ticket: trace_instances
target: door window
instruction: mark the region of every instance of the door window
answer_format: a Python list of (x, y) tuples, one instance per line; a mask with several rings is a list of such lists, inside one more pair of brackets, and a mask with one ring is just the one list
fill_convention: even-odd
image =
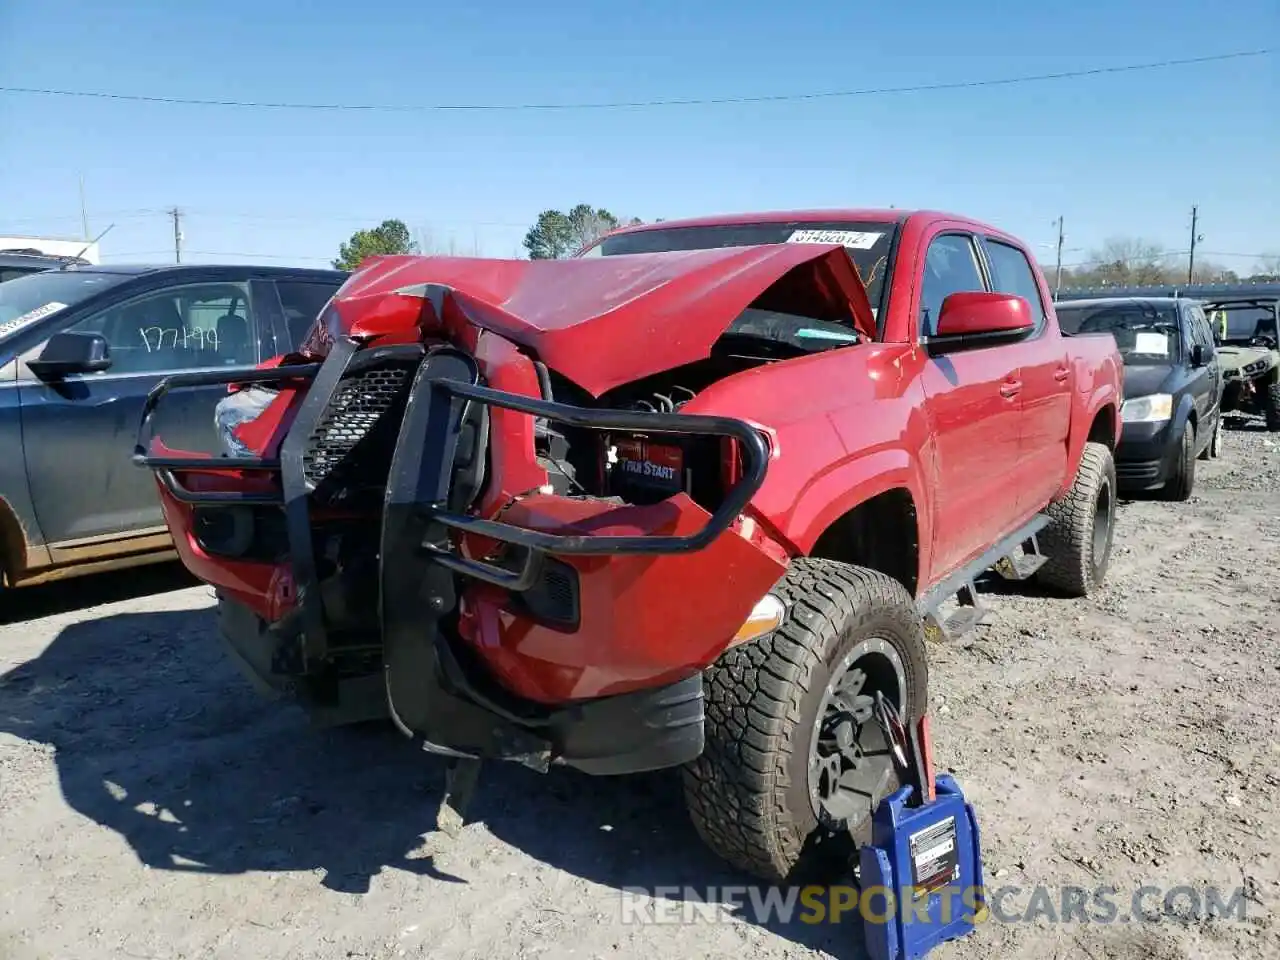
[(1201, 344), (1208, 354), (1213, 354), (1215, 346), (1213, 332), (1203, 310), (1198, 307), (1191, 307), (1192, 328), (1195, 343)]
[(330, 283), (307, 281), (277, 281), (276, 285), (286, 319), (290, 342), (289, 349), (294, 350), (299, 348), (324, 306), (337, 290), (341, 281)]
[(259, 363), (257, 329), (246, 283), (209, 283), (170, 288), (145, 295), (95, 314), (70, 327), (68, 331), (101, 333), (109, 344), (112, 364), (107, 373), (151, 373), (230, 366), (250, 366)]
[(920, 331), (923, 336), (936, 335), (938, 318), (943, 302), (951, 293), (984, 291), (985, 285), (972, 238), (966, 235), (945, 234), (937, 237), (930, 243), (925, 260), (921, 299)]
[(992, 284), (995, 291), (1020, 296), (1028, 301), (1035, 321), (1037, 334), (1043, 327), (1045, 322), (1045, 310), (1036, 276), (1028, 260), (1021, 250), (1003, 242), (987, 239), (986, 247), (992, 271)]

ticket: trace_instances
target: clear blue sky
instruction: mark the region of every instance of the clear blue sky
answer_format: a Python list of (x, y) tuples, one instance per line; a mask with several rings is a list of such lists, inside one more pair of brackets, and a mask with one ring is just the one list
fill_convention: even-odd
[[(538, 210), (586, 202), (643, 219), (769, 208), (896, 205), (952, 209), (992, 221), (1037, 244), (1054, 240), (1053, 218), (1065, 215), (1069, 263), (1114, 234), (1136, 235), (1185, 250), (1191, 204), (1199, 203), (1205, 252), (1280, 253), (1280, 56), (1134, 73), (976, 89), (778, 103), (587, 111), (338, 113), (173, 105), (0, 94), (0, 233), (80, 235), (79, 176), (84, 176), (91, 232), (116, 224), (102, 243), (105, 258), (163, 260), (172, 254), (171, 224), (158, 210), (181, 207), (189, 260), (282, 258), (319, 266), (354, 229), (398, 216), (438, 246), (512, 257)], [(1273, 0), (1083, 0), (1073, 3), (965, 4), (747, 0), (480, 2), (285, 0), (0, 0), (0, 84), (211, 99), (368, 103), (549, 102), (767, 95), (1008, 77), (1280, 46), (1280, 4)], [(1212, 256), (1240, 271), (1253, 261)]]

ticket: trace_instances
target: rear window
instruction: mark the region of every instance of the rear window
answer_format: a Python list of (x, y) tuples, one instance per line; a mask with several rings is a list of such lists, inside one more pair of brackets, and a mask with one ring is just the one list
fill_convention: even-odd
[(603, 256), (693, 250), (780, 243), (839, 243), (844, 245), (856, 267), (874, 314), (878, 316), (891, 267), (889, 253), (898, 228), (896, 222), (792, 221), (777, 223), (752, 223), (674, 227), (667, 229), (649, 229), (610, 236), (582, 252), (581, 256)]
[(1068, 335), (1099, 333), (1112, 333), (1126, 364), (1153, 364), (1174, 362), (1180, 355), (1181, 340), (1177, 308), (1170, 306), (1127, 302), (1118, 304), (1090, 305), (1059, 304), (1055, 310), (1062, 333)]
[(75, 305), (128, 279), (128, 275), (120, 274), (49, 270), (17, 277), (0, 284), (0, 342), (33, 324)]

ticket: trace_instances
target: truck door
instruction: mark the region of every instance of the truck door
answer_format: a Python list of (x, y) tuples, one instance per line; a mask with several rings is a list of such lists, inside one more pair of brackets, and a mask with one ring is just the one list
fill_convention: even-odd
[(1016, 499), (1016, 519), (1025, 519), (1048, 504), (1067, 472), (1071, 405), (1071, 373), (1066, 342), (1047, 316), (1045, 298), (1027, 255), (1017, 247), (994, 237), (984, 237), (982, 244), (990, 271), (993, 291), (1022, 296), (1030, 305), (1037, 324), (1035, 331), (1022, 341), (1002, 347), (1019, 366), (1022, 385), (1022, 408), (1018, 460), (1008, 490)]
[[(932, 579), (953, 570), (988, 547), (1001, 532), (1014, 508), (1008, 479), (1018, 468), (1021, 397), (1020, 370), (1010, 363), (1011, 352), (1004, 345), (962, 350), (927, 358), (923, 378), (927, 412), (933, 425), (934, 461), (936, 465)], [(919, 335), (927, 337), (934, 333), (943, 301), (952, 293), (987, 289), (973, 235), (961, 232), (944, 232), (930, 240), (917, 274)]]

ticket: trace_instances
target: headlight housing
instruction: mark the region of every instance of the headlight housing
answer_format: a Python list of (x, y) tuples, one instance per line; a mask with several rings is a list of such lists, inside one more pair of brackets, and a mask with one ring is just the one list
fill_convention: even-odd
[(1127, 423), (1149, 423), (1166, 421), (1172, 419), (1173, 399), (1171, 394), (1153, 394), (1125, 400), (1122, 406), (1122, 420)]
[(215, 429), (224, 454), (235, 457), (256, 457), (257, 453), (246, 446), (233, 432), (243, 424), (257, 419), (277, 396), (277, 391), (258, 386), (242, 388), (222, 399), (215, 407)]

